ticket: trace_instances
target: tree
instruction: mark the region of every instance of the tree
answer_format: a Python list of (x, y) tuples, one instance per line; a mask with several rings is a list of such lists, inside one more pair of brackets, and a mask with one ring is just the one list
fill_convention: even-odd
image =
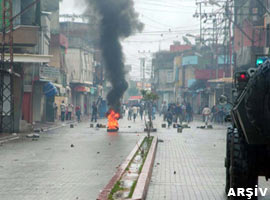
[(148, 137), (150, 137), (150, 133), (153, 128), (152, 118), (153, 106), (155, 101), (159, 99), (159, 96), (155, 93), (151, 91), (143, 90), (141, 90), (141, 93), (143, 97), (143, 101), (145, 102), (145, 109), (147, 109), (148, 113), (148, 117), (149, 121), (147, 122), (146, 123), (146, 128)]

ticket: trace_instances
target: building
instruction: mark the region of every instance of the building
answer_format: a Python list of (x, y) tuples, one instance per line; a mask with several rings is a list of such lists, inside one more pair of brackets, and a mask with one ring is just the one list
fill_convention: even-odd
[[(23, 130), (27, 127), (25, 125), (30, 124), (35, 121), (52, 120), (53, 116), (49, 116), (52, 98), (47, 98), (44, 92), (44, 86), (52, 80), (46, 79), (43, 68), (49, 66), (52, 56), (50, 55), (51, 30), (57, 29), (56, 25), (58, 20), (57, 16), (59, 13), (59, 2), (57, 1), (53, 2), (48, 0), (42, 0), (31, 7), (25, 12), (21, 14), (25, 7), (33, 2), (29, 0), (15, 0), (12, 7), (13, 15), (19, 14), (17, 18), (13, 22), (13, 44), (12, 49), (14, 53), (14, 63), (13, 65), (15, 73), (13, 87), (13, 95), (14, 101), (9, 104), (6, 102), (2, 102), (4, 106), (3, 111), (13, 110), (14, 116), (11, 123), (12, 124), (12, 131), (18, 132)], [(1, 125), (6, 124), (2, 119), (7, 120), (7, 117), (3, 117), (3, 113), (0, 113), (1, 121)], [(51, 66), (51, 69), (59, 72), (56, 68), (58, 66)], [(4, 75), (6, 81), (5, 85), (9, 81), (8, 76)], [(2, 125), (0, 132), (11, 130), (6, 130)], [(10, 54), (6, 54), (5, 59), (9, 59)], [(1, 32), (0, 38), (2, 41), (3, 35)], [(6, 42), (8, 39), (6, 36)]]
[(264, 48), (266, 44), (267, 39), (266, 35), (265, 26), (267, 29), (267, 21), (268, 15), (265, 15), (266, 11), (265, 10), (265, 6), (269, 6), (269, 2), (262, 7), (262, 2), (256, 1), (245, 1), (244, 3), (240, 1), (235, 1), (235, 7), (234, 14), (235, 12), (234, 22), (235, 20), (234, 27), (234, 49), (236, 70), (246, 69), (250, 67), (255, 67), (256, 63), (257, 57), (264, 55)]
[(94, 50), (92, 42), (90, 41), (91, 31), (90, 25), (88, 23), (72, 22), (60, 22), (61, 29), (61, 33), (67, 36), (69, 45), (66, 54), (65, 58), (65, 62), (67, 67), (67, 81), (71, 90), (71, 99), (69, 99), (69, 103), (71, 103), (75, 106), (80, 106), (83, 113), (87, 115), (90, 113), (90, 108), (92, 103), (96, 98), (95, 94), (98, 88), (94, 87), (93, 81), (94, 81), (95, 64), (94, 59)]

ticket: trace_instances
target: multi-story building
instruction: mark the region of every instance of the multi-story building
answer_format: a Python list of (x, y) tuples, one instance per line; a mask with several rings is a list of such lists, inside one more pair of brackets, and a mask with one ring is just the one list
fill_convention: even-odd
[(67, 81), (71, 89), (71, 95), (72, 97), (69, 102), (76, 106), (81, 106), (82, 113), (89, 114), (90, 112), (90, 108), (92, 103), (95, 99), (96, 95), (95, 94), (98, 89), (93, 86), (95, 68), (94, 55), (94, 50), (92, 41), (90, 41), (91, 35), (91, 31), (89, 23), (71, 22), (60, 22), (61, 32), (67, 36), (69, 44), (67, 51), (65, 60), (67, 68)]
[[(254, 1), (248, 0), (250, 1), (235, 1), (235, 5), (234, 16), (235, 16), (234, 23), (234, 48), (235, 58), (236, 70), (245, 69), (253, 66), (254, 67), (256, 63), (257, 57), (264, 54), (264, 47), (266, 43), (266, 36), (265, 38), (266, 32), (264, 27), (265, 25), (265, 15), (266, 11), (265, 6), (261, 6), (266, 2), (262, 1)], [(269, 6), (269, 2), (267, 1), (267, 2)]]
[[(61, 73), (59, 66), (54, 62), (54, 66), (50, 66), (53, 56), (50, 55), (51, 48), (52, 30), (57, 30), (57, 26), (59, 11), (59, 2), (57, 1), (42, 0), (31, 7), (22, 13), (20, 12), (33, 2), (29, 0), (14, 0), (12, 8), (13, 14), (14, 16), (18, 14), (17, 18), (13, 22), (13, 38), (14, 68), (15, 76), (13, 86), (14, 86), (13, 91), (14, 102), (10, 102), (14, 105), (13, 131), (17, 132), (23, 129), (23, 124), (31, 123), (35, 121), (53, 121), (52, 103), (54, 99), (45, 95), (44, 91), (44, 86), (51, 82), (56, 82), (60, 85), (63, 83), (59, 79)], [(10, 109), (10, 104), (4, 103), (4, 111)], [(6, 54), (5, 60), (9, 58), (9, 54)], [(1, 32), (0, 38), (2, 41), (3, 35)], [(9, 131), (7, 130), (3, 130), (1, 127), (1, 131)], [(8, 39), (6, 36), (6, 42)]]

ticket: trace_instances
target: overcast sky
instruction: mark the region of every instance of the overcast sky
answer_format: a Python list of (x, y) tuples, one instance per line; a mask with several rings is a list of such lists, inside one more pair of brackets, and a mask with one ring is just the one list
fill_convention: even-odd
[[(134, 0), (135, 4), (135, 10), (139, 13), (140, 19), (145, 25), (143, 32), (130, 37), (123, 41), (123, 48), (126, 59), (126, 64), (132, 64), (132, 71), (131, 75), (136, 77), (140, 76), (140, 63), (139, 58), (144, 57), (148, 58), (150, 60), (152, 54), (160, 49), (163, 50), (169, 50), (169, 46), (175, 41), (181, 41), (183, 44), (182, 36), (188, 33), (195, 35), (199, 35), (199, 21), (197, 18), (193, 18), (193, 14), (197, 11), (197, 7), (194, 0)], [(64, 0), (60, 5), (60, 14), (73, 13), (79, 14), (83, 12), (84, 6), (75, 0)]]

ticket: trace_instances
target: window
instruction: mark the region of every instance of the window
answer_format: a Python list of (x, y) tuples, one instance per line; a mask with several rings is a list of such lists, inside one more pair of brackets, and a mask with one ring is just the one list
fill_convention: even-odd
[(174, 82), (173, 71), (174, 70), (170, 70), (168, 71), (167, 72), (167, 83), (171, 83)]

